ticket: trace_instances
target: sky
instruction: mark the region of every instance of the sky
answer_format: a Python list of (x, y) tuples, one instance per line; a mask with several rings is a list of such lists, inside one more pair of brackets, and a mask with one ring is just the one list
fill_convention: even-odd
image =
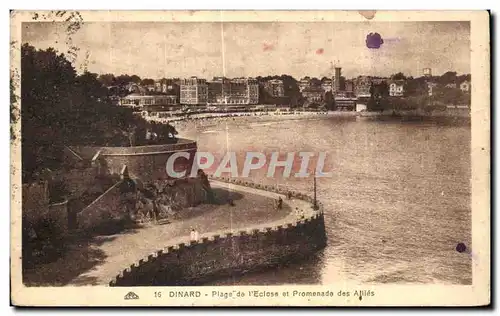
[[(87, 22), (73, 35), (69, 36), (66, 30), (67, 25), (62, 22), (33, 22), (23, 23), (22, 41), (41, 49), (52, 47), (63, 53), (77, 46), (76, 58), (73, 64), (80, 73), (85, 67), (89, 71), (101, 74), (105, 73), (137, 75), (142, 78), (185, 77), (196, 76), (209, 79), (215, 76), (248, 77), (288, 74), (298, 79), (306, 76), (315, 77), (332, 76), (332, 64), (342, 67), (342, 75), (349, 78), (361, 75), (386, 76), (399, 72), (414, 76), (421, 76), (423, 69), (429, 67), (436, 76), (448, 71), (455, 71), (459, 74), (470, 73), (470, 22), (366, 22), (192, 22)], [(365, 42), (366, 36), (371, 32), (379, 32), (385, 43), (378, 49), (368, 49)]]

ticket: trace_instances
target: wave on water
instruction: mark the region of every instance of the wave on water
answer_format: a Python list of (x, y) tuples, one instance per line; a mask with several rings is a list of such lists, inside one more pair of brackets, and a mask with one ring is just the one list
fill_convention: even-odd
[(209, 133), (216, 133), (219, 131), (213, 130), (207, 130), (200, 133), (206, 134)]

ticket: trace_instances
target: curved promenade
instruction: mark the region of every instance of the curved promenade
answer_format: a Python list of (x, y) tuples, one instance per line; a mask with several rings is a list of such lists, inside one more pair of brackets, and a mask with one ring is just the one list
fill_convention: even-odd
[[(105, 253), (106, 260), (94, 269), (82, 274), (72, 281), (70, 285), (88, 285), (91, 279), (91, 284), (130, 285), (140, 285), (141, 283), (134, 274), (143, 267), (152, 263), (154, 258), (158, 258), (163, 255), (177, 251), (187, 245), (189, 247), (192, 243), (189, 239), (189, 231), (185, 231), (185, 236), (180, 235), (176, 226), (183, 223), (174, 222), (166, 226), (157, 225), (141, 229), (135, 234), (119, 234), (112, 240), (102, 244), (98, 247)], [(242, 227), (236, 217), (231, 222), (231, 226), (207, 232), (200, 231), (200, 244), (211, 242), (223, 236), (222, 238), (233, 235), (257, 234), (257, 232), (269, 232), (271, 226), (279, 230), (299, 224), (308, 222), (312, 219), (323, 220), (322, 212), (313, 210), (311, 198), (295, 193), (298, 198), (287, 199), (283, 193), (276, 193), (249, 186), (260, 186), (251, 184), (242, 185), (211, 180), (212, 189), (221, 188), (236, 192), (265, 196), (272, 199), (276, 199), (281, 196), (285, 204), (290, 207), (291, 212), (282, 218), (268, 222)], [(295, 210), (303, 210), (304, 219), (299, 218)], [(151, 284), (151, 281), (142, 281), (146, 284)]]

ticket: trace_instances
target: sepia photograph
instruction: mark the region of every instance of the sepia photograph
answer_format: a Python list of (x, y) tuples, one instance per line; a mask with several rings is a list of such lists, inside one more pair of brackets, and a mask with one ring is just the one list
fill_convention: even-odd
[(319, 306), (488, 305), (490, 301), (490, 144), (489, 16), (487, 11), (454, 12), (340, 11), (297, 12), (241, 11), (11, 11), (11, 70), (10, 75), (11, 127), (11, 259), (12, 301), (14, 305), (188, 306)]

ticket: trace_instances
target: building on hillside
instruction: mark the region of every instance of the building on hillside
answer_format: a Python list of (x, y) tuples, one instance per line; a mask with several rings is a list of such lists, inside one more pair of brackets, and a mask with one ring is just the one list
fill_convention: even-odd
[(155, 92), (161, 92), (162, 88), (162, 86), (161, 81), (157, 80), (157, 82), (156, 80), (154, 84), (155, 90)]
[(208, 95), (208, 89), (206, 80), (195, 77), (192, 77), (187, 79), (182, 79), (180, 82), (180, 103), (187, 105), (204, 105), (207, 103)]
[(402, 97), (404, 94), (404, 80), (390, 80), (388, 86), (389, 84), (389, 95), (395, 97)]
[(305, 89), (310, 87), (311, 85), (310, 78), (308, 77), (303, 77), (298, 83), (299, 91), (302, 93), (304, 90)]
[(340, 91), (336, 94), (335, 99), (335, 106), (336, 110), (345, 111), (356, 111), (356, 107), (358, 100), (354, 92)]
[(449, 83), (445, 85), (446, 88), (450, 88), (454, 89), (457, 88), (457, 84), (455, 83)]
[(252, 78), (238, 78), (230, 79), (223, 77), (214, 77), (212, 81), (208, 82), (207, 102), (213, 104), (243, 105), (254, 104), (258, 104), (259, 98), (259, 88), (257, 80)]
[(321, 84), (321, 86), (323, 90), (325, 93), (330, 92), (333, 90), (333, 81), (330, 79), (325, 79)]
[(233, 79), (229, 81), (229, 91), (225, 91), (224, 90), (227, 104), (249, 104), (249, 89), (247, 80), (243, 78), (236, 78), (238, 79)]
[(460, 85), (460, 89), (464, 92), (470, 92), (471, 90), (471, 83), (468, 81), (463, 81)]
[(132, 107), (137, 107), (141, 108), (145, 106), (174, 106), (178, 104), (177, 96), (169, 95), (143, 95), (134, 93), (124, 97), (120, 99), (119, 104), (123, 106)]
[(259, 85), (258, 81), (254, 78), (246, 78), (247, 91), (248, 99), (248, 104), (250, 104), (254, 105), (259, 103)]
[(432, 77), (432, 69), (430, 68), (423, 68), (423, 76), (426, 77)]
[(271, 79), (273, 80), (269, 80), (264, 83), (264, 89), (270, 96), (275, 97), (284, 97), (285, 93), (284, 92), (284, 84), (282, 80), (276, 79)]
[(434, 82), (429, 81), (425, 84), (427, 84), (428, 91), (428, 95), (431, 96), (433, 95), (434, 87), (435, 89), (438, 85), (438, 84)]
[(180, 95), (180, 86), (178, 81), (174, 79), (162, 79), (159, 81), (160, 85), (159, 86), (160, 88), (158, 92), (169, 95), (176, 95), (179, 99)]
[(126, 90), (130, 92), (130, 93), (143, 94), (147, 94), (148, 90), (144, 87), (134, 82), (129, 82), (126, 86)]
[(225, 103), (223, 90), (224, 91), (228, 91), (228, 87), (229, 83), (229, 79), (220, 77), (216, 77), (207, 83), (207, 103), (214, 104), (223, 104)]
[(303, 97), (306, 99), (308, 103), (320, 103), (324, 101), (325, 93), (323, 89), (319, 87), (315, 87), (312, 86), (305, 88), (302, 92)]
[(371, 96), (370, 92), (371, 82), (371, 78), (367, 76), (358, 76), (354, 81), (354, 92), (356, 96), (362, 98), (366, 98)]

